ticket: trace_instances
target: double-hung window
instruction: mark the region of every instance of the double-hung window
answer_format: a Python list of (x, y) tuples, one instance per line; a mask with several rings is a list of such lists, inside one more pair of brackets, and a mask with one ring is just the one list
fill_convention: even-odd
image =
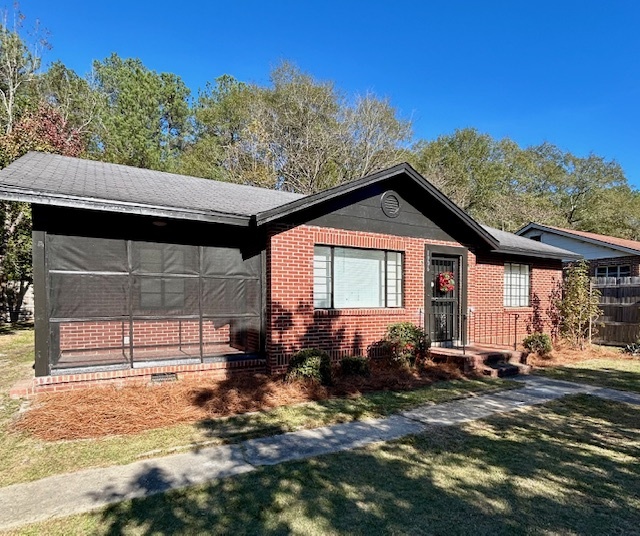
[(525, 307), (530, 305), (530, 266), (525, 264), (510, 263), (506, 263), (504, 267), (504, 307)]
[(403, 256), (401, 252), (381, 250), (373, 250), (326, 246), (314, 246), (314, 307), (320, 309), (402, 307), (403, 281)]

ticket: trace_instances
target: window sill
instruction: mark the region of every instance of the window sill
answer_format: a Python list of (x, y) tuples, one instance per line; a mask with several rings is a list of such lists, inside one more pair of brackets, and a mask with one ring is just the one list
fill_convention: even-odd
[(406, 310), (402, 308), (364, 308), (342, 309), (314, 309), (314, 315), (316, 317), (354, 316), (396, 316), (405, 314)]

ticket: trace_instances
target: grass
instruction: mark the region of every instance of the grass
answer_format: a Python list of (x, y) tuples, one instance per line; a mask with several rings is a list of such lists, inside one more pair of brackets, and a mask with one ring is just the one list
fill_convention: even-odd
[(13, 534), (257, 534), (382, 534), (567, 535), (637, 534), (640, 523), (640, 463), (640, 407), (610, 402), (581, 394), (524, 411), (502, 414), (459, 427), (434, 428), (428, 433), (348, 452), (263, 468), (206, 485), (116, 504), (100, 511), (47, 522), (22, 528)]
[(53, 475), (87, 468), (129, 463), (140, 459), (159, 456), (199, 446), (237, 442), (250, 438), (359, 419), (380, 417), (425, 403), (438, 403), (496, 389), (513, 388), (515, 383), (485, 379), (439, 382), (432, 386), (411, 391), (392, 391), (368, 393), (358, 398), (329, 400), (281, 407), (268, 411), (222, 419), (215, 419), (151, 430), (134, 435), (112, 436), (98, 439), (48, 442), (38, 440), (27, 434), (9, 430), (9, 424), (19, 411), (21, 402), (9, 400), (7, 391), (16, 380), (32, 375), (33, 349), (33, 331), (22, 331), (7, 335), (0, 335), (0, 351), (3, 355), (0, 372), (0, 486), (35, 480)]
[(536, 370), (537, 373), (553, 379), (563, 380), (595, 385), (629, 391), (640, 392), (640, 359), (604, 359), (600, 358), (577, 362), (555, 367), (548, 367)]

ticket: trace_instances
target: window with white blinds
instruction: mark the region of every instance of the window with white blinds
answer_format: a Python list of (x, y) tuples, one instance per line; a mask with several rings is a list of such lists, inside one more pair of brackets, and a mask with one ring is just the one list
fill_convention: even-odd
[(402, 307), (402, 252), (322, 246), (316, 246), (314, 252), (314, 308), (337, 308)]
[(530, 305), (530, 269), (529, 265), (512, 263), (506, 263), (504, 270), (504, 307), (525, 307)]

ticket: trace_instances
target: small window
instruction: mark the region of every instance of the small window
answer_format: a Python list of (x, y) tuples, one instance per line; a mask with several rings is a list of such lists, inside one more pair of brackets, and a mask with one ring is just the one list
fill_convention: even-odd
[(629, 265), (623, 265), (621, 266), (600, 266), (596, 267), (595, 273), (596, 277), (610, 277), (614, 278), (629, 277), (631, 276), (631, 270)]
[(314, 252), (314, 307), (320, 309), (335, 308), (402, 307), (403, 278), (402, 253), (393, 251), (375, 250), (321, 246), (316, 246)]
[(504, 270), (504, 307), (525, 307), (530, 305), (530, 266), (524, 264), (506, 263)]

